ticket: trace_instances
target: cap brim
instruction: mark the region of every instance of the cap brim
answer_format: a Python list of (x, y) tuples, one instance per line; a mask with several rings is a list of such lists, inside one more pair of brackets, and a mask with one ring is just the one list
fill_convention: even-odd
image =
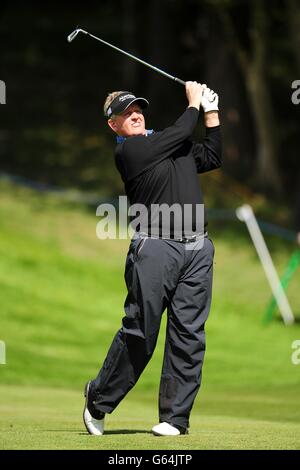
[(140, 105), (142, 109), (146, 109), (149, 105), (149, 103), (145, 98), (139, 97), (130, 101), (123, 110), (119, 112), (119, 114), (125, 111), (130, 106), (135, 103), (139, 104)]
[(132, 96), (121, 102), (122, 103), (115, 104), (115, 101), (122, 98), (117, 97), (112, 103), (108, 109), (106, 113), (106, 117), (110, 118), (113, 115), (119, 115), (121, 114), (128, 109), (128, 107), (135, 103), (139, 105), (142, 109), (146, 109), (149, 105), (149, 103), (145, 98)]

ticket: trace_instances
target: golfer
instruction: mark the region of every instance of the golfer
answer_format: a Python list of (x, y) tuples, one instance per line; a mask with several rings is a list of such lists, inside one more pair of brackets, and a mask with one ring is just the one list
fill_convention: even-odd
[[(142, 227), (137, 227), (131, 242), (126, 260), (125, 277), (128, 293), (124, 306), (125, 312), (121, 329), (117, 332), (98, 376), (86, 384), (85, 392), (84, 422), (88, 432), (94, 435), (103, 435), (105, 414), (113, 412), (120, 402), (135, 384), (152, 356), (156, 344), (163, 312), (167, 308), (167, 326), (164, 357), (159, 392), (159, 423), (151, 429), (154, 434), (160, 436), (174, 436), (188, 433), (190, 413), (200, 385), (205, 349), (205, 323), (208, 317), (211, 301), (214, 248), (212, 241), (208, 238), (206, 220), (199, 223), (193, 209), (188, 226), (183, 226), (181, 231), (171, 223), (169, 233), (164, 230), (163, 223), (156, 217), (147, 220)], [(148, 208), (154, 205), (166, 204), (169, 208), (174, 204), (183, 210), (187, 207), (203, 206), (203, 199), (197, 174), (216, 169), (221, 166), (221, 137), (218, 110), (218, 95), (207, 87), (196, 82), (186, 82), (186, 93), (188, 105), (175, 124), (159, 132), (146, 131), (143, 111), (149, 104), (147, 100), (125, 91), (111, 93), (105, 101), (104, 110), (109, 126), (117, 135), (115, 158), (117, 168), (123, 180), (130, 205), (141, 204)], [(192, 141), (192, 135), (197, 125), (201, 104), (204, 112), (205, 137), (202, 144)], [(166, 104), (163, 100), (159, 105), (162, 112)]]

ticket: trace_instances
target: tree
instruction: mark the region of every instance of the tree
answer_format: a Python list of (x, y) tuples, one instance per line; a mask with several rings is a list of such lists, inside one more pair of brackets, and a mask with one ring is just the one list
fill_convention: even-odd
[[(297, 70), (300, 80), (300, 37), (299, 33), (300, 29), (300, 12), (299, 3), (295, 0), (287, 0), (287, 18), (289, 34), (291, 42)], [(298, 242), (300, 245), (300, 174), (296, 180), (295, 203), (295, 225), (298, 232)]]
[[(243, 74), (251, 105), (255, 127), (257, 142), (256, 169), (257, 181), (261, 187), (279, 193), (281, 189), (281, 182), (278, 162), (279, 148), (278, 135), (270, 88), (267, 75), (268, 53), (268, 17), (266, 1), (253, 0), (250, 6), (249, 2), (243, 2), (243, 8), (239, 10), (237, 19), (236, 8), (240, 6), (240, 2), (230, 1), (226, 2), (213, 0), (209, 4), (213, 5), (222, 23), (230, 44)], [(241, 24), (246, 25), (250, 21), (245, 31), (241, 31)]]

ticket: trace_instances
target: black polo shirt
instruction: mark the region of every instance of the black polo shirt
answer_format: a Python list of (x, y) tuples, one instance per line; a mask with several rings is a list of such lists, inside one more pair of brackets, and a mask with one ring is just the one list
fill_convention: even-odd
[[(151, 205), (166, 204), (170, 206), (177, 203), (182, 207), (183, 215), (187, 204), (193, 208), (192, 223), (193, 230), (197, 229), (195, 217), (195, 208), (197, 204), (204, 204), (198, 174), (220, 168), (222, 159), (221, 138), (220, 126), (206, 129), (206, 134), (203, 143), (197, 143), (192, 140), (192, 135), (198, 121), (199, 111), (193, 107), (189, 107), (185, 111), (173, 125), (163, 130), (146, 136), (142, 135), (129, 137), (117, 145), (115, 153), (115, 162), (123, 180), (130, 205), (137, 204), (144, 204), (150, 211)], [(188, 234), (183, 231), (182, 235), (188, 236)], [(208, 223), (205, 219), (205, 228)], [(174, 231), (171, 227), (171, 236)], [(149, 230), (151, 224), (149, 220)]]

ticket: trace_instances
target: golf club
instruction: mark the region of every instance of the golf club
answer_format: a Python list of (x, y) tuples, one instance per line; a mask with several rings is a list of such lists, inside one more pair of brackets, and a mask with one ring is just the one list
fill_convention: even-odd
[(185, 86), (185, 82), (182, 80), (169, 74), (154, 66), (146, 62), (127, 52), (101, 39), (95, 36), (84, 30), (77, 27), (67, 38), (68, 42), (71, 43), (76, 37), (79, 33), (82, 33), (87, 35), (95, 39), (103, 44), (108, 46), (142, 64), (150, 68), (164, 76), (172, 80)]

